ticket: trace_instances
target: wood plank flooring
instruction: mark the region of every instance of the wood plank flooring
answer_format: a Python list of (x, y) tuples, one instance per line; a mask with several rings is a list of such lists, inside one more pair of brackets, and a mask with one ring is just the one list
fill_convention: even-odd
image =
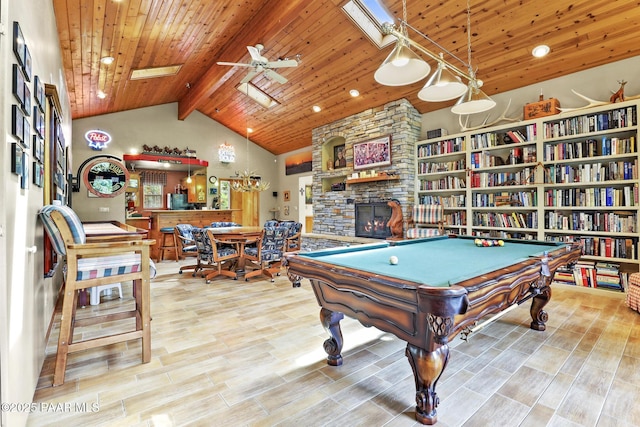
[[(328, 367), (322, 345), (327, 336), (319, 321), (319, 308), (308, 282), (294, 289), (284, 274), (273, 283), (258, 277), (248, 282), (215, 278), (210, 284), (189, 274), (177, 275), (179, 263), (163, 261), (152, 284), (152, 362), (140, 364), (140, 342), (123, 343), (70, 355), (65, 385), (51, 387), (59, 318), (55, 323), (34, 401), (44, 410), (29, 415), (28, 426), (328, 426), (417, 426), (413, 413), (415, 389), (411, 369), (404, 354), (405, 342), (348, 318), (341, 322), (345, 341), (344, 364), (340, 367)], [(450, 363), (437, 387), (440, 401), (437, 426), (633, 426), (640, 420), (640, 314), (626, 308), (622, 293), (555, 286), (547, 310), (550, 316), (546, 332), (529, 330), (528, 303), (471, 336), (468, 342), (454, 340)], [(103, 304), (83, 310), (107, 310), (132, 303), (131, 286), (124, 284), (125, 298), (103, 297)], [(105, 328), (116, 328), (115, 324), (81, 331), (84, 336), (99, 334)]]

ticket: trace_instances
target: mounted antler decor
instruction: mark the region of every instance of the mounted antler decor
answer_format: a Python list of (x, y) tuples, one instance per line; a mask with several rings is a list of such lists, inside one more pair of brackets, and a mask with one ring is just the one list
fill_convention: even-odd
[(590, 108), (592, 107), (605, 105), (609, 103), (614, 103), (618, 100), (622, 102), (622, 101), (629, 100), (640, 99), (640, 94), (628, 97), (624, 97), (624, 87), (628, 81), (619, 80), (620, 88), (615, 92), (612, 91), (612, 95), (609, 101), (600, 101), (592, 99), (583, 95), (572, 89), (573, 93), (590, 103), (586, 106), (571, 108), (559, 108), (560, 112), (572, 111)]

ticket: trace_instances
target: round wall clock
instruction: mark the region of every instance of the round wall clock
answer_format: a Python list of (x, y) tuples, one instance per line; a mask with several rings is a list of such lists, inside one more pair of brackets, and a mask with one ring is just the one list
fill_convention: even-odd
[(215, 184), (217, 181), (217, 177), (215, 176), (210, 176), (208, 179), (211, 184)]

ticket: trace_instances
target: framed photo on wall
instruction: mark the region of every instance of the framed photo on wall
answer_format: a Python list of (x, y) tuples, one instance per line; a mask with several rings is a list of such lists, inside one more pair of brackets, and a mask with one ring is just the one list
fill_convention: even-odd
[(290, 191), (287, 190), (283, 192), (283, 197), (285, 202), (291, 201), (290, 200)]
[(22, 176), (23, 173), (22, 168), (23, 170), (22, 159), (23, 159), (22, 154), (22, 146), (18, 143), (12, 143), (11, 158), (11, 172), (17, 175)]
[(354, 170), (370, 168), (391, 165), (391, 135), (359, 143), (353, 144)]
[(24, 66), (25, 60), (25, 40), (22, 31), (18, 22), (14, 21), (13, 24), (13, 50), (16, 57), (20, 66)]
[(347, 167), (346, 158), (346, 149), (344, 144), (333, 147), (335, 148), (334, 149), (334, 165), (333, 165), (335, 169)]

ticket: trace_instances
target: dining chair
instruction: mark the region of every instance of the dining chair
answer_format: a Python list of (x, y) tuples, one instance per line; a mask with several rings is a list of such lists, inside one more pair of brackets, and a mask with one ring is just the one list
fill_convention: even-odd
[(198, 262), (199, 270), (206, 281), (206, 283), (210, 283), (211, 279), (220, 275), (232, 278), (237, 281), (237, 274), (233, 267), (239, 259), (240, 255), (239, 246), (238, 242), (223, 240), (216, 238), (211, 231), (206, 228), (193, 228), (193, 235), (196, 243), (198, 252)]
[[(187, 257), (198, 257), (198, 253), (196, 243), (193, 234), (194, 225), (189, 224), (176, 224), (175, 229), (175, 236), (178, 246), (179, 259), (184, 259)], [(194, 270), (192, 275), (195, 277), (198, 270), (198, 264), (196, 264), (181, 266), (179, 270), (180, 275), (183, 271)]]
[[(150, 279), (155, 276), (155, 267), (150, 257), (150, 247), (156, 241), (143, 239), (120, 241), (114, 240), (112, 236), (104, 238), (94, 237), (88, 241), (82, 223), (77, 215), (70, 207), (62, 205), (46, 205), (38, 213), (54, 249), (61, 259), (66, 259), (66, 264), (62, 298), (60, 329), (54, 371), (53, 386), (64, 385), (68, 354), (102, 346), (110, 346), (115, 343), (141, 339), (142, 343), (142, 363), (149, 363), (151, 355)], [(81, 319), (76, 318), (78, 294), (79, 290), (129, 281), (133, 282), (135, 305), (134, 310), (92, 315), (94, 312), (90, 308), (82, 309), (83, 315)], [(120, 330), (112, 335), (104, 335), (75, 341), (82, 334), (74, 333), (75, 328), (116, 321), (129, 318), (135, 318), (133, 326), (125, 330)]]
[(275, 275), (279, 275), (282, 265), (282, 260), (284, 252), (286, 252), (286, 238), (288, 231), (288, 227), (283, 225), (278, 225), (274, 227), (265, 227), (262, 232), (253, 245), (247, 242), (244, 249), (244, 255), (247, 262), (245, 266), (252, 266), (257, 269), (244, 273), (245, 281), (252, 277), (264, 275), (270, 278), (273, 283)]

